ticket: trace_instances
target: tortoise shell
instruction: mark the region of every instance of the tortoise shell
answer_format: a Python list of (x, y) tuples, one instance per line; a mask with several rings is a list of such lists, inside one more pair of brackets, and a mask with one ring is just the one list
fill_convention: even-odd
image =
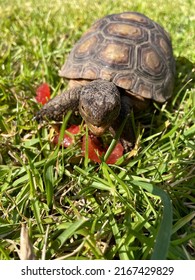
[(119, 87), (125, 89), (127, 93), (148, 99), (152, 99), (158, 102), (164, 102), (171, 97), (173, 88), (175, 67), (171, 42), (170, 38), (167, 32), (158, 24), (144, 15), (136, 12), (124, 12), (124, 13), (108, 15), (94, 23), (75, 45), (72, 50), (66, 62), (63, 66), (59, 74), (68, 79), (79, 80), (89, 80), (102, 79), (111, 81)]

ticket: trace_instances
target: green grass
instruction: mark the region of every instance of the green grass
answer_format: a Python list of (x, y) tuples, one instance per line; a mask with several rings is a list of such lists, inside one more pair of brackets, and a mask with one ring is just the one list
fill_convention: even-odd
[[(195, 112), (195, 66), (194, 37), (195, 32), (194, 1), (187, 0), (159, 1), (136, 1), (108, 0), (95, 2), (86, 0), (68, 1), (46, 1), (0, 0), (0, 113), (0, 259), (19, 259), (17, 248), (19, 248), (21, 224), (27, 224), (36, 259), (168, 259), (191, 260), (195, 259)], [(142, 12), (160, 23), (168, 30), (172, 37), (177, 73), (173, 99), (161, 108), (156, 105), (154, 110), (142, 112), (135, 118), (139, 149), (128, 163), (116, 165), (96, 164), (80, 156), (79, 140), (72, 147), (65, 149), (52, 145), (50, 140), (52, 132), (49, 126), (41, 127), (32, 119), (39, 106), (34, 99), (36, 86), (44, 82), (50, 83), (54, 95), (67, 84), (58, 77), (58, 71), (73, 45), (92, 22), (106, 14), (119, 12), (130, 10)]]

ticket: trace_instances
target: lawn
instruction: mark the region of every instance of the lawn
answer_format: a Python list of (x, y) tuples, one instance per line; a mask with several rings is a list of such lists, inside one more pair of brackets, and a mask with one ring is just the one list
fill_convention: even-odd
[[(141, 260), (150, 259), (195, 260), (195, 89), (195, 54), (194, 50), (195, 28), (195, 2), (190, 0), (156, 1), (138, 1), (106, 0), (102, 1), (76, 0), (69, 1), (17, 0), (0, 0), (0, 112), (0, 260), (25, 258), (26, 250), (33, 246), (34, 258), (51, 260), (58, 259), (102, 259)], [(81, 136), (86, 133), (82, 130), (76, 138), (75, 143), (67, 148), (52, 144), (54, 129), (49, 125), (40, 125), (32, 118), (41, 106), (35, 99), (36, 90), (39, 85), (46, 82), (49, 86), (53, 97), (68, 84), (58, 76), (58, 72), (74, 44), (95, 20), (105, 15), (124, 11), (137, 11), (145, 14), (162, 25), (171, 34), (176, 64), (176, 78), (173, 98), (161, 107), (155, 103), (152, 110), (146, 110), (135, 116), (134, 121), (137, 133), (137, 145), (126, 162), (122, 157), (116, 164), (96, 163), (81, 155)], [(21, 249), (20, 244), (21, 229), (28, 229), (29, 238), (24, 234)], [(61, 135), (67, 125), (70, 114), (64, 119)]]

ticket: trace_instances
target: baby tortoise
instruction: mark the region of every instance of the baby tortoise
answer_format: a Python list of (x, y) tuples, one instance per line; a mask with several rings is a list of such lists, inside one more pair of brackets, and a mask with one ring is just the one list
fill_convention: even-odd
[[(66, 113), (70, 110), (79, 112), (93, 134), (100, 136), (109, 128), (114, 136), (117, 130), (125, 117), (130, 114), (132, 109), (141, 110), (147, 105), (149, 100), (153, 100), (160, 103), (167, 101), (172, 95), (174, 82), (175, 64), (170, 37), (166, 31), (158, 24), (144, 15), (136, 12), (126, 12), (118, 14), (114, 14), (106, 16), (94, 23), (74, 46), (60, 72), (60, 76), (69, 79), (69, 89), (57, 96), (44, 105), (35, 118), (39, 121), (45, 119), (57, 121), (61, 121)], [(121, 136), (121, 141), (126, 151), (131, 150), (135, 138), (131, 123), (131, 119), (129, 118)]]

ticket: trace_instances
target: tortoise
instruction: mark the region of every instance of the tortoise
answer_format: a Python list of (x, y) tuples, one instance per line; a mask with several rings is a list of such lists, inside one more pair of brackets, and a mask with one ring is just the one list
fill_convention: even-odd
[[(69, 86), (67, 90), (52, 99), (42, 107), (35, 117), (37, 121), (48, 120), (61, 121), (68, 110), (78, 111), (92, 133), (98, 136), (102, 135), (108, 127), (114, 136), (116, 132), (123, 120), (127, 115), (131, 115), (131, 110), (142, 111), (151, 100), (161, 103), (166, 102), (172, 95), (174, 83), (175, 65), (171, 41), (169, 35), (160, 25), (141, 13), (135, 12), (123, 12), (123, 13), (107, 15), (94, 23), (74, 46), (60, 72), (59, 75), (69, 80)], [(132, 128), (132, 121), (129, 117), (121, 135), (121, 141), (126, 151), (130, 151), (135, 141), (135, 134)]]

